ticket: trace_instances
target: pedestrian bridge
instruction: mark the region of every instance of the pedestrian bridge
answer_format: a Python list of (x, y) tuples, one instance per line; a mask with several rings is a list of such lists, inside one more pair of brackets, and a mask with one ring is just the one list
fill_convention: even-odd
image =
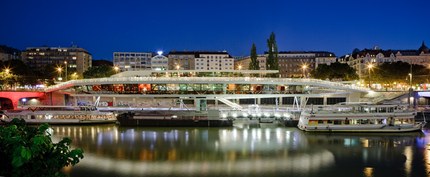
[(327, 89), (340, 90), (352, 92), (361, 92), (365, 93), (370, 91), (370, 89), (353, 85), (336, 82), (326, 81), (317, 79), (303, 78), (271, 78), (249, 77), (111, 77), (107, 78), (84, 79), (80, 80), (73, 80), (65, 82), (52, 86), (46, 88), (45, 91), (47, 92), (51, 92), (68, 89), (77, 86), (95, 85), (114, 84), (139, 84), (143, 83), (148, 84), (251, 84), (291, 86), (295, 85), (304, 86), (324, 88)]

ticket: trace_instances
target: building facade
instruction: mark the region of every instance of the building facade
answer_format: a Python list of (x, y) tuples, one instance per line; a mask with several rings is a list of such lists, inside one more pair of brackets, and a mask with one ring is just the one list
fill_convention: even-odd
[(360, 78), (361, 78), (368, 74), (368, 66), (373, 65), (380, 65), (378, 64), (389, 62), (389, 63), (394, 62), (400, 61), (405, 62), (411, 64), (421, 65), (426, 67), (430, 67), (430, 54), (429, 49), (423, 41), (421, 47), (417, 50), (383, 50), (377, 47), (370, 49), (365, 49), (360, 51), (349, 56), (347, 63), (356, 70)]
[(20, 50), (9, 47), (8, 46), (0, 45), (0, 61), (4, 61), (17, 59), (21, 59), (21, 52)]
[(225, 51), (217, 52), (219, 51), (173, 51), (168, 54), (169, 62), (169, 69), (174, 70), (207, 70), (212, 71), (233, 70), (234, 68), (234, 59)]
[(195, 52), (189, 51), (170, 51), (167, 57), (168, 57), (169, 60), (168, 63), (168, 69), (171, 70), (190, 70), (194, 69), (194, 61), (196, 57), (196, 56)]
[(154, 55), (150, 52), (114, 52), (113, 55), (113, 64), (121, 70), (119, 71), (131, 71), (146, 70), (150, 70), (151, 68), (151, 59)]
[(76, 46), (70, 47), (30, 47), (25, 50), (22, 54), (22, 58), (27, 62), (30, 67), (42, 70), (46, 65), (55, 65), (64, 69), (69, 72), (67, 74), (68, 76), (75, 72), (82, 76), (85, 71), (92, 66), (92, 56), (86, 49), (80, 48)]
[[(234, 69), (237, 70), (248, 70), (251, 62), (251, 58), (252, 57), (249, 56), (245, 57), (238, 59), (234, 61)], [(262, 55), (258, 55), (257, 58), (258, 63), (259, 61), (259, 70), (266, 70), (266, 56)]]
[(161, 50), (160, 52), (159, 50), (158, 55), (157, 55), (151, 58), (151, 69), (154, 70), (167, 70), (168, 68), (168, 58), (164, 56), (163, 57)]
[(278, 53), (279, 73), (281, 77), (288, 78), (305, 77), (309, 77), (311, 71), (315, 69), (320, 64), (325, 64), (332, 63), (336, 61), (336, 57), (334, 53), (322, 51), (282, 51)]

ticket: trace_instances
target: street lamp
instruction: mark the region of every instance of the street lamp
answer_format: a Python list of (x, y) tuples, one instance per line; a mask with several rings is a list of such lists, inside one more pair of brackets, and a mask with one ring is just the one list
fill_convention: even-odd
[(368, 70), (369, 84), (369, 88), (371, 88), (371, 70), (373, 69), (374, 65), (371, 63), (370, 62), (367, 66)]
[(305, 64), (303, 64), (302, 67), (303, 73), (303, 77), (306, 78), (306, 69), (309, 67)]
[(67, 76), (68, 73), (67, 72), (68, 64), (67, 66), (67, 61), (64, 61), (65, 67), (65, 81), (67, 81), (68, 74)]
[(119, 71), (119, 67), (118, 66), (114, 66), (113, 68), (116, 73)]
[(76, 80), (78, 77), (77, 73), (75, 71), (72, 75), (72, 80)]
[(62, 68), (61, 67), (57, 67), (57, 70), (59, 74), (59, 76), (58, 80), (62, 80), (61, 76)]
[(10, 78), (13, 76), (11, 72), (11, 69), (7, 68), (5, 68), (4, 71), (5, 74), (4, 75), (5, 79), (4, 77), (5, 81), (5, 86), (8, 87), (8, 83)]
[(180, 67), (179, 63), (178, 65), (177, 63), (176, 68), (178, 77), (180, 77), (179, 71)]
[(239, 65), (238, 68), (238, 70), (241, 70), (242, 69), (242, 65)]

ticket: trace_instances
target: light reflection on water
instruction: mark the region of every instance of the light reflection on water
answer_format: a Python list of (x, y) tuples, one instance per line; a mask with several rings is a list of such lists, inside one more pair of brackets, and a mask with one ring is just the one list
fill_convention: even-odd
[(59, 126), (53, 127), (55, 138), (66, 136), (72, 137), (74, 147), (79, 147), (85, 150), (85, 158), (76, 166), (66, 171), (73, 176), (93, 176), (97, 175), (110, 176), (263, 176), (387, 176), (426, 176), (430, 171), (430, 155), (427, 149), (430, 137), (425, 134), (411, 133), (402, 135), (384, 134), (369, 135), (357, 134), (308, 134), (293, 128), (200, 128), (127, 128), (108, 125), (106, 126)]

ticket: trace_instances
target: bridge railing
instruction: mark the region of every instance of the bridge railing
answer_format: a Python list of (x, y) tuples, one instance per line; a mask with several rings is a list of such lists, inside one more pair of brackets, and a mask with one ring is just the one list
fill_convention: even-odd
[(70, 87), (77, 85), (88, 85), (110, 83), (114, 84), (117, 83), (136, 83), (140, 82), (147, 83), (169, 83), (173, 84), (178, 83), (223, 83), (227, 84), (231, 83), (244, 84), (273, 84), (296, 85), (313, 85), (325, 87), (329, 87), (339, 89), (343, 89), (359, 91), (366, 92), (371, 90), (367, 88), (354, 85), (349, 85), (337, 82), (334, 82), (316, 79), (304, 78), (268, 78), (246, 77), (119, 77), (117, 78), (100, 78), (92, 79), (74, 80), (65, 82), (46, 88), (46, 91), (53, 91)]

